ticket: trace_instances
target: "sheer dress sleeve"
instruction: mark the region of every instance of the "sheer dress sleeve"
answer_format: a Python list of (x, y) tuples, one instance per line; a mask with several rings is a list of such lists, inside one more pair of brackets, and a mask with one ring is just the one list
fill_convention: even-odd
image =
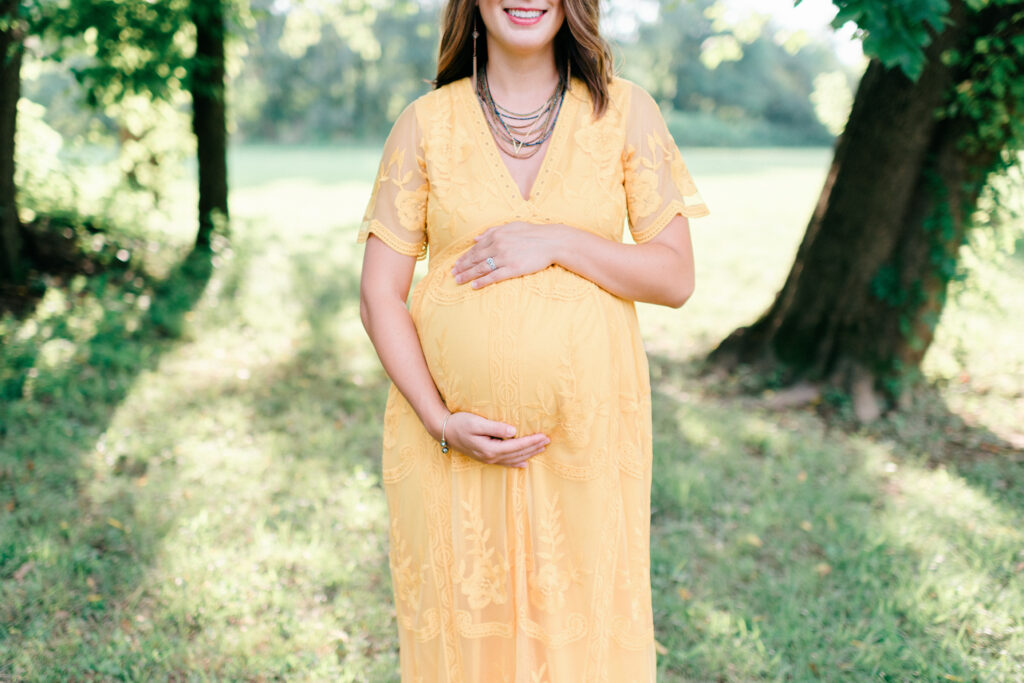
[(372, 233), (398, 253), (423, 259), (427, 252), (426, 213), (429, 184), (426, 174), (422, 138), (413, 104), (409, 105), (397, 119), (387, 139), (369, 203), (366, 209), (357, 239), (358, 243), (365, 243)]
[(624, 181), (630, 230), (635, 243), (643, 243), (652, 239), (665, 228), (676, 215), (692, 218), (705, 216), (710, 213), (701, 196), (653, 98), (642, 88), (633, 86), (626, 123), (626, 137), (623, 152)]

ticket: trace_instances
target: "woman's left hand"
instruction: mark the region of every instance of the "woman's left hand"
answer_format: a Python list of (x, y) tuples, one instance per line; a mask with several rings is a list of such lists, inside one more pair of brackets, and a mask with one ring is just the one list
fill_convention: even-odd
[[(470, 283), (473, 288), (478, 289), (493, 283), (539, 271), (555, 263), (557, 251), (565, 239), (566, 226), (550, 224), (540, 225), (522, 222), (514, 222), (490, 228), (475, 238), (475, 244), (455, 262), (452, 272), (458, 284)], [(486, 260), (492, 258), (496, 268), (492, 269)]]

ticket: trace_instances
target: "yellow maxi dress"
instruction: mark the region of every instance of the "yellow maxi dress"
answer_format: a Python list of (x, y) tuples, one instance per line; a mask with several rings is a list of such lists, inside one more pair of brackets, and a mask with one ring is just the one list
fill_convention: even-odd
[(401, 673), (403, 682), (617, 683), (655, 680), (655, 651), (649, 569), (649, 529), (652, 446), (648, 365), (632, 303), (559, 266), (478, 289), (455, 283), (450, 269), (484, 229), (514, 221), (567, 224), (621, 242), (626, 217), (635, 242), (651, 240), (678, 214), (694, 218), (708, 213), (654, 100), (640, 87), (615, 78), (606, 115), (595, 121), (589, 91), (580, 80), (571, 84), (529, 198), (524, 198), (504, 164), (467, 77), (423, 95), (402, 112), (390, 134), (358, 240), (365, 241), (371, 232), (401, 254), (430, 258), (428, 271), (412, 290), (409, 306), (431, 374), (450, 411), (468, 411), (517, 426), (519, 436), (543, 431), (552, 443), (524, 469), (485, 465), (454, 451), (445, 456), (393, 384), (388, 395), (383, 433), (383, 482), (390, 514), (389, 559), (400, 640)]

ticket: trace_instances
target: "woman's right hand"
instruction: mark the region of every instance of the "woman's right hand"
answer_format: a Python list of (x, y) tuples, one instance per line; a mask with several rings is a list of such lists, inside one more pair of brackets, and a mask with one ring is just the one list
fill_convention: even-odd
[(540, 433), (514, 439), (516, 431), (512, 425), (490, 420), (469, 412), (455, 412), (448, 418), (445, 429), (445, 438), (448, 445), (463, 454), (482, 463), (520, 468), (525, 468), (529, 459), (542, 452), (551, 441), (547, 436)]

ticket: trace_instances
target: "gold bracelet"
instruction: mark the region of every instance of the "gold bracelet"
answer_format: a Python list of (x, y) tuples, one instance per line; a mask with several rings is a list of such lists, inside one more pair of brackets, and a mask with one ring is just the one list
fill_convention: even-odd
[(449, 448), (446, 441), (445, 436), (445, 429), (447, 421), (451, 417), (452, 413), (449, 413), (444, 420), (442, 426), (441, 441), (440, 439), (441, 450), (443, 454), (449, 453)]

